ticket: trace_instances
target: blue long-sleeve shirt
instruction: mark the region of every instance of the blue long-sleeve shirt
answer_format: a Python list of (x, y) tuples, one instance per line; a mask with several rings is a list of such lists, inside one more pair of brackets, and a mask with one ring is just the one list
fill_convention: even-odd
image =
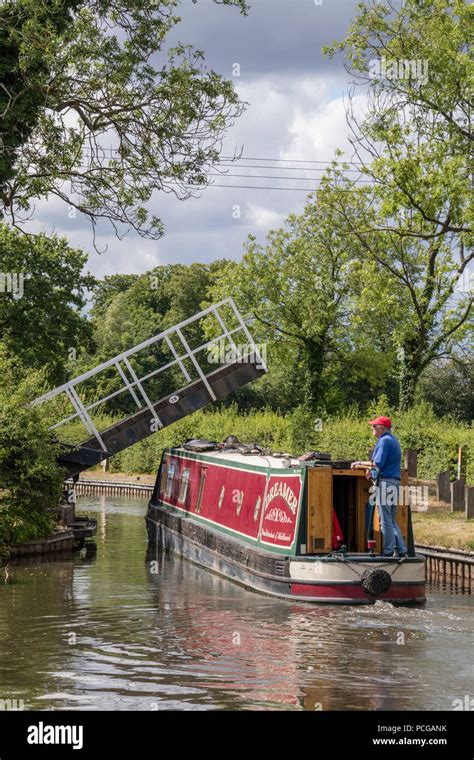
[(396, 478), (400, 479), (401, 471), (401, 448), (398, 440), (391, 432), (385, 432), (378, 440), (372, 455), (372, 461), (378, 468), (382, 478)]

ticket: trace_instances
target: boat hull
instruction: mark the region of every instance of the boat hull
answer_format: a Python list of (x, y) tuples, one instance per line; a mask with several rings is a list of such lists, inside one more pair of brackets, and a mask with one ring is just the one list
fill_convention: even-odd
[[(425, 600), (425, 568), (423, 558), (419, 556), (401, 561), (366, 555), (336, 555), (332, 557), (287, 557), (270, 553), (228, 536), (158, 504), (150, 502), (146, 519), (149, 543), (176, 553), (193, 562), (257, 592), (286, 599), (315, 603), (358, 604), (374, 604), (378, 599), (396, 604), (422, 604)], [(362, 584), (362, 574), (375, 569), (382, 569), (391, 576), (390, 587), (386, 591), (376, 594), (367, 592)]]

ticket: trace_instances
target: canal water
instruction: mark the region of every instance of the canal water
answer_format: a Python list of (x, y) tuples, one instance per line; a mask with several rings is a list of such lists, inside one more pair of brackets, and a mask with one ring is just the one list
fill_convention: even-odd
[(272, 599), (244, 589), (173, 555), (147, 554), (145, 523), (146, 499), (95, 496), (79, 498), (77, 511), (98, 518), (97, 553), (76, 555), (73, 559), (10, 565), (7, 580), (0, 569), (0, 700), (13, 700), (22, 709), (145, 710), (185, 709), (190, 710), (343, 710), (450, 710), (474, 697), (472, 644), (474, 611), (473, 597), (432, 588), (424, 608), (395, 608), (385, 602), (365, 607), (314, 606)]

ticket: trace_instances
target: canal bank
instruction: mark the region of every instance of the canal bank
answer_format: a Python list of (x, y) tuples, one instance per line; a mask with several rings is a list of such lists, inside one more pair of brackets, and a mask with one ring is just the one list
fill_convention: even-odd
[(103, 496), (78, 497), (77, 512), (97, 518), (96, 556), (83, 552), (73, 558), (48, 561), (34, 558), (10, 565), (8, 581), (0, 583), (0, 667), (3, 698), (22, 700), (24, 709), (199, 710), (234, 709), (289, 710), (427, 710), (454, 709), (453, 703), (472, 691), (473, 666), (469, 648), (472, 628), (472, 600), (468, 595), (429, 585), (427, 603), (423, 609), (395, 608), (383, 602), (367, 608), (312, 606), (272, 599), (247, 591), (172, 554), (148, 553), (144, 521), (146, 499)]
[(0, 568), (13, 560), (31, 557), (47, 557), (61, 555), (67, 555), (79, 550), (83, 547), (87, 539), (91, 539), (96, 535), (97, 524), (95, 520), (87, 516), (77, 516), (75, 512), (75, 501), (68, 502), (67, 491), (58, 508), (48, 510), (52, 517), (52, 522), (56, 524), (54, 530), (46, 536), (41, 536), (28, 540), (8, 545), (2, 544), (0, 548)]

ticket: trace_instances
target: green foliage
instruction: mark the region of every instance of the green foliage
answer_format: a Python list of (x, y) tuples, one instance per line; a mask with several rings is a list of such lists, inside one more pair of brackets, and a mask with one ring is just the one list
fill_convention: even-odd
[(97, 280), (95, 284), (93, 298), (93, 306), (91, 312), (91, 316), (96, 319), (103, 318), (114, 297), (119, 294), (125, 292), (139, 279), (139, 275), (113, 274), (115, 275), (106, 275), (103, 280)]
[(7, 509), (0, 500), (0, 556), (5, 553), (9, 546), (37, 539), (44, 538), (50, 535), (54, 528), (54, 523), (50, 515), (28, 510), (22, 507), (10, 505)]
[(343, 182), (340, 171), (333, 167), (323, 179), (320, 187), (309, 199), (302, 215), (289, 215), (284, 227), (268, 233), (266, 245), (259, 244), (253, 236), (249, 236), (242, 262), (233, 262), (220, 272), (209, 291), (209, 300), (213, 301), (231, 295), (243, 312), (252, 318), (252, 332), (257, 341), (266, 345), (271, 376), (261, 381), (261, 395), (268, 391), (270, 399), (276, 395), (281, 405), (288, 409), (302, 404), (312, 411), (334, 411), (351, 401), (362, 400), (367, 394), (381, 392), (394, 365), (394, 352), (387, 349), (386, 342), (373, 317), (362, 323), (360, 303), (366, 282), (365, 259), (355, 241), (340, 234), (339, 212), (333, 207), (346, 203), (345, 194), (349, 195), (352, 187), (345, 187), (341, 196), (339, 184)]
[[(209, 264), (194, 263), (188, 266), (177, 264), (157, 267), (141, 276), (115, 275), (98, 283), (95, 289), (91, 320), (95, 349), (93, 353), (84, 351), (77, 362), (71, 363), (70, 370), (75, 376), (138, 344), (200, 311), (202, 300), (216, 273), (227, 263), (219, 260)], [(131, 361), (136, 373), (141, 377), (172, 361), (174, 357), (166, 344), (161, 341), (132, 357)], [(173, 367), (146, 382), (146, 391), (155, 401), (171, 390), (185, 384), (181, 370), (177, 367)], [(113, 369), (87, 382), (87, 401), (102, 398), (123, 386), (118, 373)], [(101, 413), (114, 415), (121, 411), (130, 413), (137, 408), (128, 393), (115, 398), (99, 409)], [(202, 345), (206, 339), (198, 323), (185, 329), (185, 336), (193, 348)], [(176, 350), (180, 349), (179, 340), (175, 338)], [(206, 354), (205, 350), (199, 358), (201, 363)]]
[(158, 468), (163, 448), (178, 445), (192, 438), (205, 438), (218, 441), (232, 434), (244, 441), (255, 441), (265, 446), (282, 449), (286, 447), (288, 441), (289, 425), (287, 420), (268, 410), (251, 412), (245, 415), (240, 414), (236, 405), (224, 409), (210, 412), (200, 411), (173, 424), (142, 442), (115, 456), (112, 460), (113, 471), (138, 472), (154, 472)]
[(58, 507), (64, 475), (56, 463), (57, 447), (53, 444), (52, 435), (48, 430), (41, 408), (32, 408), (27, 405), (44, 387), (44, 372), (27, 372), (16, 359), (12, 359), (4, 344), (0, 344), (0, 543), (9, 544), (47, 535), (53, 526), (48, 510)]
[[(37, 124), (41, 108), (44, 104), (48, 75), (48, 65), (46, 52), (50, 43), (71, 23), (71, 11), (79, 4), (79, 0), (62, 0), (46, 3), (39, 0), (14, 0), (3, 3), (0, 12), (0, 46), (1, 50), (0, 71), (0, 79), (2, 86), (0, 93), (0, 112), (2, 116), (2, 122), (0, 150), (0, 190), (6, 190), (6, 183), (13, 178), (19, 149), (30, 137)], [(35, 44), (27, 51), (22, 43), (25, 37), (33, 38)], [(4, 215), (0, 211), (0, 218)]]
[(153, 473), (157, 471), (164, 448), (178, 445), (191, 438), (203, 438), (219, 442), (232, 433), (244, 442), (256, 442), (275, 451), (286, 452), (298, 455), (311, 450), (330, 452), (334, 459), (365, 459), (374, 442), (368, 420), (378, 413), (390, 414), (393, 422), (393, 431), (400, 441), (403, 450), (410, 448), (418, 450), (418, 473), (420, 478), (433, 479), (441, 471), (450, 466), (455, 471), (458, 447), (466, 443), (468, 452), (468, 482), (474, 483), (474, 430), (448, 418), (437, 419), (428, 403), (420, 403), (407, 412), (390, 409), (383, 397), (372, 405), (370, 412), (362, 416), (355, 406), (345, 414), (320, 420), (303, 408), (296, 409), (290, 414), (283, 416), (271, 410), (253, 411), (247, 414), (240, 413), (236, 405), (217, 411), (198, 412), (172, 425), (155, 435), (117, 455), (111, 460), (112, 470), (118, 472)]
[[(469, 54), (472, 9), (460, 0), (406, 0), (398, 11), (389, 0), (375, 0), (361, 4), (344, 41), (327, 49), (330, 56), (342, 49), (350, 72), (370, 92), (366, 115), (359, 121), (348, 107), (352, 147), (370, 184), (363, 186), (347, 178), (348, 165), (330, 167), (300, 216), (290, 215), (283, 228), (269, 232), (264, 246), (250, 235), (242, 262), (229, 264), (208, 292), (211, 301), (231, 294), (242, 310), (253, 318), (252, 330), (258, 341), (266, 343), (271, 374), (257, 385), (263, 402), (276, 400), (287, 410), (301, 404), (316, 414), (333, 414), (354, 402), (363, 406), (382, 391), (405, 410), (413, 404), (420, 376), (432, 364), (454, 353), (472, 340), (472, 288), (459, 287), (460, 276), (466, 277), (471, 259), (473, 213), (470, 162), (472, 69)], [(396, 66), (396, 76), (373, 70), (385, 63)]]
[[(472, 72), (473, 6), (464, 0), (405, 0), (395, 12), (393, 4), (388, 0), (370, 0), (359, 4), (357, 14), (350, 24), (345, 40), (324, 48), (331, 56), (340, 50), (344, 51), (349, 72), (362, 84), (369, 80), (375, 94), (382, 93), (386, 95), (378, 126), (381, 132), (391, 127), (396, 109), (402, 124), (404, 118), (403, 109), (406, 105), (410, 117), (416, 117), (416, 128), (422, 143), (425, 138), (431, 139), (435, 128), (439, 137), (443, 137), (452, 149), (443, 153), (449, 163), (451, 156), (462, 154), (468, 159), (467, 143), (472, 137), (470, 126), (470, 108), (472, 104)], [(390, 76), (373, 64), (383, 58), (389, 63), (395, 63)], [(425, 64), (422, 70), (410, 68), (408, 77), (405, 66), (399, 67), (407, 61), (418, 61)]]
[[(77, 417), (74, 420), (56, 428), (54, 432), (57, 437), (53, 440), (71, 444), (79, 444), (89, 437), (81, 421)], [(65, 418), (67, 409), (67, 414), (72, 410), (61, 401), (54, 403), (57, 399), (50, 402), (44, 402), (42, 406), (45, 416), (50, 421), (58, 421)], [(94, 425), (100, 433), (110, 427), (117, 422), (117, 419), (123, 418), (123, 415), (113, 415), (100, 412), (100, 407), (98, 411), (92, 409), (89, 413)]]
[(97, 348), (97, 356), (107, 358), (191, 316), (201, 309), (201, 302), (215, 274), (225, 265), (225, 261), (217, 261), (210, 264), (194, 263), (188, 266), (177, 264), (156, 267), (142, 275), (114, 275), (98, 282), (94, 292), (91, 314)]
[(349, 107), (353, 147), (359, 157), (369, 155), (371, 160), (361, 167), (374, 186), (353, 192), (347, 203), (334, 203), (340, 235), (356, 240), (370, 265), (370, 292), (390, 290), (400, 317), (388, 345), (397, 349), (401, 408), (408, 408), (414, 400), (416, 387), (422, 372), (435, 360), (452, 354), (457, 346), (472, 337), (472, 289), (458, 286), (459, 277), (468, 275), (473, 243), (473, 199), (471, 178), (472, 128), (470, 124), (472, 105), (472, 6), (462, 0), (406, 0), (397, 11), (388, 0), (360, 4), (344, 41), (326, 49), (331, 56), (339, 50), (344, 51), (347, 69), (364, 89), (369, 85), (369, 104), (363, 118), (358, 121)]
[(449, 418), (437, 418), (431, 406), (425, 402), (421, 402), (405, 412), (389, 406), (383, 397), (369, 407), (367, 416), (362, 417), (350, 415), (329, 420), (324, 424), (321, 433), (317, 434), (315, 441), (318, 449), (330, 451), (334, 456), (360, 459), (367, 457), (367, 450), (375, 444), (367, 420), (381, 413), (391, 416), (394, 434), (398, 437), (403, 450), (413, 449), (418, 451), (418, 477), (433, 480), (439, 472), (450, 467), (455, 473), (459, 445), (467, 444), (469, 461), (468, 478), (474, 484), (474, 429)]
[(418, 397), (427, 401), (432, 405), (435, 412), (438, 417), (450, 416), (463, 422), (469, 422), (474, 419), (474, 362), (453, 361), (440, 362), (427, 368), (421, 377), (418, 387)]
[[(71, 351), (80, 352), (85, 346), (92, 347), (91, 338), (92, 332), (90, 322), (80, 313), (86, 302), (86, 290), (94, 284), (94, 278), (82, 271), (88, 257), (80, 250), (69, 247), (65, 238), (48, 237), (43, 234), (31, 237), (12, 229), (5, 224), (0, 224), (0, 273), (5, 277), (22, 277), (21, 286), (16, 294), (8, 291), (0, 293), (0, 333), (8, 348), (25, 366), (38, 369), (44, 367), (47, 378), (53, 384), (59, 384), (65, 380), (67, 364)], [(14, 280), (19, 285), (21, 280)]]
[[(35, 199), (57, 196), (91, 221), (93, 232), (96, 219), (107, 218), (119, 235), (131, 227), (142, 236), (157, 239), (163, 234), (162, 220), (150, 214), (149, 203), (154, 190), (173, 192), (178, 198), (188, 198), (197, 187), (207, 185), (209, 168), (218, 164), (221, 141), (225, 129), (244, 109), (231, 82), (203, 65), (203, 52), (181, 43), (170, 48), (168, 37), (181, 18), (176, 14), (181, 0), (11, 0), (0, 7), (0, 40), (6, 56), (2, 73), (6, 75), (6, 86), (0, 96), (4, 123), (0, 132), (9, 135), (0, 168), (0, 197), (8, 214), (20, 225), (23, 212), (31, 208)], [(222, 0), (219, 4), (237, 7), (243, 14), (248, 9), (244, 0)]]

